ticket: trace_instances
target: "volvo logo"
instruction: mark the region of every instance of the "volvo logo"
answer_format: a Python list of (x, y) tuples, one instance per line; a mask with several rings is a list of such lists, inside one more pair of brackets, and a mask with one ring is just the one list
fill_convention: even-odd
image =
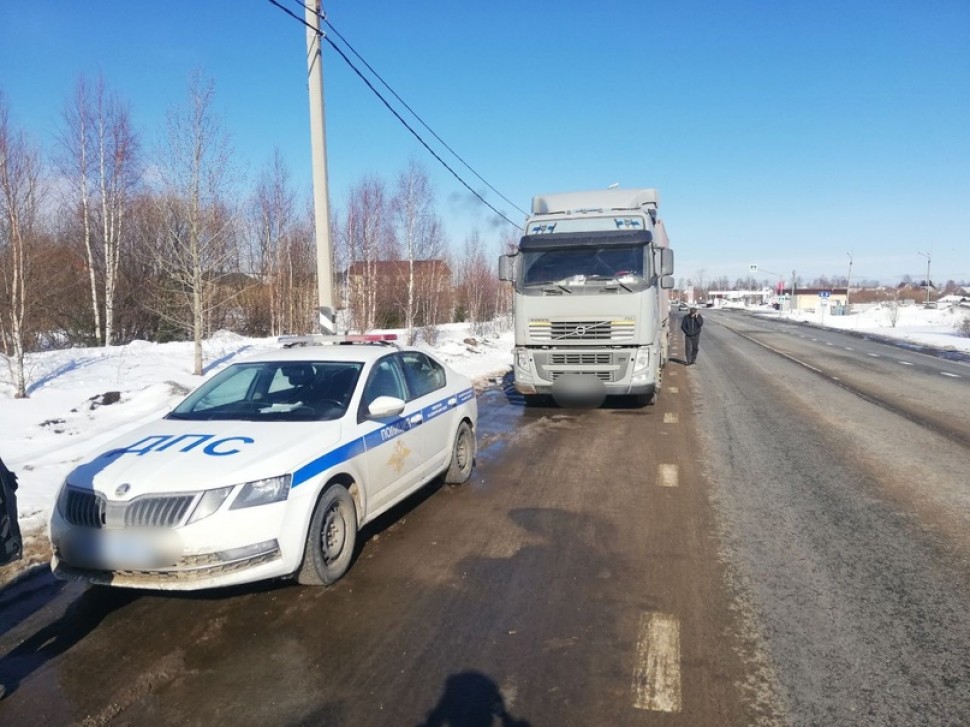
[(132, 485), (125, 483), (120, 485), (116, 488), (115, 493), (116, 497), (122, 497), (128, 493)]
[(587, 331), (587, 326), (577, 326), (574, 331), (575, 335), (582, 337), (586, 335)]

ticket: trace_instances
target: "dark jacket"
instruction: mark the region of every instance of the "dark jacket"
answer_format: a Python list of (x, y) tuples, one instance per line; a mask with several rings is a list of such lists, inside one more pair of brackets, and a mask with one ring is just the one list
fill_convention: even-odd
[(681, 322), (681, 329), (684, 334), (688, 336), (699, 336), (704, 322), (702, 317), (699, 313), (695, 315), (688, 315), (684, 317)]
[(22, 554), (22, 540), (18, 520), (15, 492), (17, 488), (17, 477), (4, 464), (0, 458), (0, 567), (20, 558)]

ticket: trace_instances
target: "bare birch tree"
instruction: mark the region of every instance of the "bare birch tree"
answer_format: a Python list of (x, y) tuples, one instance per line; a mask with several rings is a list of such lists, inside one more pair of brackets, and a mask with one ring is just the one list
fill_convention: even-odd
[(434, 211), (434, 196), (427, 172), (413, 159), (398, 177), (396, 193), (391, 205), (393, 225), (407, 265), (401, 305), (408, 344), (414, 344), (417, 335), (416, 320), (419, 313), (418, 284), (415, 274), (415, 263), (419, 260), (428, 260), (438, 257), (441, 253), (442, 244), (441, 225)]
[(65, 128), (61, 138), (62, 153), (59, 163), (62, 173), (70, 184), (71, 199), (69, 205), (77, 210), (86, 257), (96, 340), (110, 346), (114, 339), (116, 293), (118, 286), (119, 270), (129, 205), (137, 183), (137, 160), (138, 142), (132, 130), (128, 109), (113, 95), (106, 92), (103, 79), (99, 78), (92, 90), (83, 77), (77, 83), (74, 95), (63, 113)]
[(486, 324), (494, 314), (494, 306), (497, 298), (496, 291), (498, 284), (497, 277), (485, 254), (483, 241), (477, 229), (466, 239), (463, 257), (459, 265), (458, 280), (460, 300), (465, 309), (471, 333), (479, 336), (486, 331)]
[(350, 303), (353, 323), (358, 330), (365, 331), (377, 326), (380, 292), (386, 295), (389, 291), (379, 291), (380, 285), (378, 274), (378, 263), (394, 258), (394, 240), (389, 222), (388, 207), (384, 182), (378, 178), (367, 178), (351, 190), (346, 212), (343, 235), (351, 261), (350, 271), (354, 278), (350, 293)]
[(37, 243), (40, 161), (39, 155), (28, 142), (24, 134), (11, 128), (5, 99), (0, 92), (0, 286), (0, 330), (5, 358), (11, 373), (15, 398), (24, 398), (28, 395), (25, 365), (27, 328), (31, 302), (31, 262)]
[(229, 181), (231, 151), (227, 137), (213, 109), (214, 86), (197, 72), (191, 79), (187, 107), (170, 110), (167, 119), (167, 145), (160, 170), (164, 189), (160, 198), (165, 228), (157, 253), (160, 268), (164, 271), (169, 294), (181, 297), (185, 304), (182, 313), (174, 322), (191, 334), (194, 342), (194, 374), (201, 375), (203, 371), (202, 338), (207, 329), (208, 318), (220, 303), (219, 283), (235, 257), (232, 237), (234, 216), (227, 203), (226, 189)]
[(294, 197), (289, 184), (289, 173), (277, 148), (271, 163), (260, 175), (250, 206), (250, 221), (253, 239), (251, 249), (252, 259), (251, 270), (259, 277), (260, 287), (265, 293), (270, 335), (280, 335), (292, 322), (292, 317), (287, 308), (291, 301), (294, 279), (294, 271), (288, 254), (287, 243), (293, 232), (294, 219)]

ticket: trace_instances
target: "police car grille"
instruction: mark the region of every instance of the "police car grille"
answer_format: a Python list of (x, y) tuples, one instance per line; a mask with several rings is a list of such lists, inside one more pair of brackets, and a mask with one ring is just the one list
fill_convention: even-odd
[(104, 524), (106, 507), (106, 502), (104, 498), (92, 492), (85, 492), (68, 489), (64, 509), (65, 518), (71, 525), (93, 528), (102, 528)]
[(194, 499), (194, 495), (175, 495), (175, 496), (139, 498), (127, 504), (124, 515), (124, 521), (125, 527), (173, 527), (180, 523), (185, 516)]
[(64, 517), (70, 524), (81, 527), (101, 529), (111, 520), (109, 527), (148, 527), (158, 528), (175, 527), (184, 519), (195, 498), (194, 494), (185, 494), (166, 496), (142, 497), (127, 503), (108, 503), (104, 497), (97, 493), (68, 489), (64, 506)]

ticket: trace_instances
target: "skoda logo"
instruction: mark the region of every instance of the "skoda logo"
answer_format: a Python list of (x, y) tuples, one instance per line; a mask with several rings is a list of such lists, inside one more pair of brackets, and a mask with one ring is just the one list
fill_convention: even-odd
[(118, 497), (122, 497), (127, 494), (131, 487), (129, 483), (125, 483), (118, 486), (115, 491), (115, 495)]

